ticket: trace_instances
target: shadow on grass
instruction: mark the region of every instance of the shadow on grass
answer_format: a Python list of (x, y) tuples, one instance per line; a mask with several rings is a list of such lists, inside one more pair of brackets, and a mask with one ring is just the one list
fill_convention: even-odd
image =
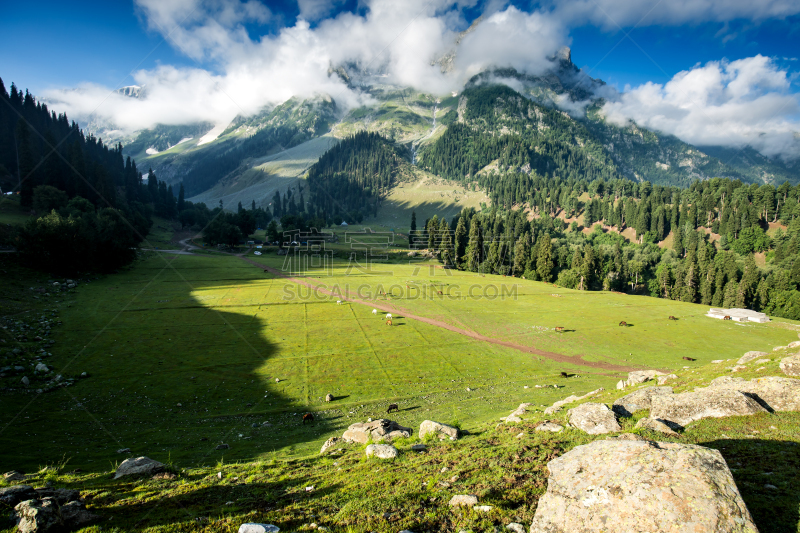
[[(299, 359), (285, 356), (271, 339), (286, 337), (281, 316), (261, 308), (265, 302), (260, 284), (265, 275), (256, 268), (243, 267), (240, 259), (167, 255), (148, 259), (125, 272), (83, 284), (70, 306), (58, 305), (63, 327), (53, 328), (56, 343), (45, 363), (75, 385), (38, 395), (24, 394), (4, 396), (0, 427), (14, 420), (13, 430), (0, 433), (0, 465), (6, 470), (37, 471), (42, 466), (68, 462), (70, 470), (79, 467), (86, 471), (108, 471), (129, 457), (147, 456), (156, 460), (181, 466), (248, 460), (317, 440), (332, 430), (334, 422), (303, 401), (296, 391), (302, 380), (284, 380), (285, 375), (299, 375)], [(303, 426), (299, 414), (314, 411), (315, 423)], [(43, 386), (46, 378), (31, 375), (31, 390)], [(82, 371), (89, 371), (89, 379), (79, 378)], [(55, 302), (39, 304), (52, 308)], [(116, 453), (128, 447), (131, 453)], [(170, 304), (156, 306), (165, 299)]]
[(698, 443), (720, 451), (732, 472), (734, 479), (744, 501), (747, 506), (760, 533), (793, 533), (797, 531), (800, 520), (800, 485), (797, 481), (800, 474), (800, 444), (789, 441), (784, 441), (753, 439), (721, 439)]
[[(166, 482), (157, 482), (145, 477), (98, 483), (93, 486), (95, 497), (86, 501), (100, 517), (97, 524), (102, 527), (116, 527), (123, 531), (140, 531), (150, 528), (167, 526), (170, 530), (189, 531), (203, 530), (221, 520), (216, 526), (229, 525), (231, 516), (234, 523), (255, 522), (277, 523), (282, 530), (293, 531), (307, 521), (290, 514), (274, 512), (306, 500), (322, 499), (340, 490), (340, 484), (332, 484), (308, 492), (305, 487), (314, 484), (303, 478), (277, 481), (260, 480), (243, 482), (248, 473), (258, 476), (257, 472), (241, 472), (235, 471), (220, 479), (215, 476), (210, 476), (204, 479), (197, 476), (181, 476), (177, 479)], [(113, 500), (119, 497), (124, 497), (144, 487), (159, 491), (161, 495), (155, 499), (138, 498), (127, 500), (121, 505)], [(181, 489), (181, 478), (193, 482), (190, 490)], [(239, 474), (242, 481), (235, 480), (230, 476), (234, 473)], [(198, 480), (203, 484), (198, 487)]]

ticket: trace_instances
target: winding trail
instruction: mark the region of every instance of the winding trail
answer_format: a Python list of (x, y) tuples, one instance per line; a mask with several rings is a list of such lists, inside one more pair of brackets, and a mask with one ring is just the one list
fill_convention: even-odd
[[(574, 365), (578, 365), (600, 370), (618, 372), (628, 372), (644, 368), (618, 365), (610, 363), (597, 361), (587, 361), (581, 356), (572, 356), (546, 351), (523, 345), (486, 336), (471, 330), (454, 326), (445, 322), (418, 315), (387, 305), (337, 292), (336, 296), (345, 301), (368, 306), (383, 311), (438, 327), (473, 339), (535, 355), (554, 361)], [(306, 279), (289, 276), (278, 270), (248, 258), (243, 255), (237, 255), (243, 260), (259, 268), (276, 276), (309, 288), (319, 293), (334, 296), (334, 293), (322, 284), (316, 284)]]

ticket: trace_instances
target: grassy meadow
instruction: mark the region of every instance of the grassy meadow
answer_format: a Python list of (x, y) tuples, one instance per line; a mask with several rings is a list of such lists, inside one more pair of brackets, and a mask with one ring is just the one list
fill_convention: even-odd
[[(346, 261), (344, 237), (328, 267), (289, 273), (301, 284), (268, 273), (251, 262), (281, 270), (292, 265), (273, 253), (243, 258), (229, 255), (147, 253), (128, 270), (79, 285), (76, 291), (36, 301), (35, 306), (56, 312), (63, 325), (54, 328), (52, 355), (43, 361), (65, 378), (76, 378), (75, 385), (36, 395), (44, 380), (35, 378), (27, 392), (19, 390), (18, 376), (5, 384), (18, 390), (4, 397), (0, 426), (14, 429), (0, 432), (0, 463), (4, 469), (30, 469), (64, 460), (85, 470), (107, 469), (127, 456), (115, 450), (130, 447), (131, 453), (186, 466), (224, 461), (306, 456), (317, 452), (324, 439), (339, 434), (351, 423), (382, 416), (389, 403), (399, 403), (401, 412), (390, 417), (411, 428), (428, 418), (474, 430), (505, 415), (523, 401), (544, 406), (571, 394), (612, 387), (629, 369), (646, 368), (674, 370), (738, 356), (749, 350), (768, 350), (798, 338), (798, 326), (786, 321), (742, 325), (705, 318), (703, 306), (613, 293), (583, 293), (518, 279), (443, 270), (433, 263), (400, 261), (360, 268)], [(393, 312), (393, 326), (372, 312), (373, 306)], [(315, 423), (302, 426), (300, 414), (314, 412)], [(16, 356), (6, 354), (3, 364), (14, 364)], [(322, 284), (333, 294), (308, 288)], [(326, 393), (334, 394), (335, 402), (324, 403)], [(338, 305), (336, 299), (360, 299)], [(562, 379), (562, 370), (577, 377)], [(632, 327), (617, 326), (625, 319)]]

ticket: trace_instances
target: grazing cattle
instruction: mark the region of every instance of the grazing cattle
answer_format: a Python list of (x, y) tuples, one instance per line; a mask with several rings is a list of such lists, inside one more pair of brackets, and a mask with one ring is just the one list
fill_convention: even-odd
[(561, 371), (563, 372), (559, 373), (561, 374), (561, 377), (568, 378), (569, 376), (570, 375), (566, 372)]
[(393, 322), (392, 324), (392, 319), (389, 319), (386, 321), (386, 325), (392, 326)]
[(696, 359), (694, 358), (689, 357), (685, 356), (684, 355), (683, 359), (689, 361), (696, 361)]
[(438, 294), (441, 295), (443, 294), (442, 291), (438, 291)]
[(399, 408), (398, 404), (391, 404), (388, 406), (387, 413), (387, 414), (393, 412), (391, 411), (399, 412)]
[(342, 303), (342, 301), (341, 300), (337, 300), (337, 305), (341, 305)]
[(377, 309), (373, 309), (372, 313), (373, 315), (377, 315)]
[(622, 320), (619, 324), (619, 326), (623, 327), (627, 327), (628, 326), (627, 322), (623, 321)]
[(269, 271), (265, 269), (264, 272), (265, 273), (267, 273)]
[(304, 425), (307, 421), (313, 423), (314, 419), (314, 417), (311, 413), (307, 413), (302, 416), (302, 422)]
[(390, 320), (392, 319), (392, 315), (391, 313), (387, 313), (385, 317), (385, 319)]
[(727, 315), (723, 317), (723, 320), (732, 320), (732, 317)]
[(674, 316), (669, 316), (668, 319), (671, 320), (676, 321), (679, 319)]
[(555, 331), (558, 332), (562, 332), (564, 331), (564, 327), (558, 326), (559, 327), (555, 327)]

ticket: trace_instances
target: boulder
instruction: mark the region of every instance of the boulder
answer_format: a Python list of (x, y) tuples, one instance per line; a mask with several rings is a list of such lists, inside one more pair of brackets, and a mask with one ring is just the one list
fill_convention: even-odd
[(634, 386), (654, 379), (659, 376), (663, 376), (668, 375), (662, 372), (654, 370), (645, 370), (643, 371), (634, 371), (629, 373), (628, 377), (624, 383), (626, 387)]
[(374, 442), (390, 441), (395, 438), (404, 437), (410, 437), (412, 433), (412, 429), (401, 426), (396, 422), (385, 419), (379, 419), (369, 422), (352, 424), (344, 433), (342, 437), (345, 441), (365, 444), (371, 440)]
[(563, 426), (554, 422), (550, 421), (545, 421), (535, 427), (535, 431), (540, 431), (559, 432), (563, 430)]
[(37, 372), (43, 372), (45, 373), (49, 371), (49, 368), (43, 363), (38, 363), (35, 368), (36, 373)]
[(667, 395), (672, 394), (672, 387), (647, 387), (636, 391), (618, 399), (613, 403), (612, 410), (619, 416), (628, 417), (632, 416), (636, 411), (651, 409), (651, 401), (653, 396), (662, 395)]
[(325, 399), (326, 402), (330, 402), (334, 401), (334, 397), (331, 393), (327, 393), (329, 394), (326, 394)]
[(592, 435), (616, 432), (621, 430), (614, 414), (606, 405), (598, 403), (584, 403), (568, 411), (570, 425)]
[(57, 504), (62, 505), (80, 499), (80, 492), (77, 490), (61, 488), (55, 488), (46, 487), (35, 489), (37, 499), (44, 499), (48, 498), (54, 500)]
[(143, 456), (136, 458), (131, 458), (127, 459), (120, 464), (115, 474), (114, 479), (130, 475), (153, 475), (163, 470), (165, 465), (164, 464)]
[(529, 408), (533, 404), (527, 403), (521, 403), (519, 407), (510, 413), (508, 417), (500, 418), (507, 422), (514, 422), (514, 423), (522, 421), (521, 416), (527, 413)]
[(652, 397), (652, 403), (650, 417), (671, 424), (683, 427), (691, 422), (710, 417), (720, 418), (721, 417), (750, 415), (767, 411), (753, 399), (735, 390), (723, 388), (709, 388), (703, 390), (678, 394)]
[(675, 437), (679, 437), (680, 435), (674, 431), (662, 421), (650, 418), (643, 418), (638, 421), (635, 427), (638, 428), (643, 428), (662, 433), (666, 435)]
[(796, 354), (789, 357), (782, 359), (779, 365), (781, 371), (788, 376), (800, 377), (800, 354)]
[(73, 501), (60, 506), (55, 499), (50, 498), (26, 500), (16, 505), (15, 511), (19, 521), (17, 526), (20, 533), (43, 533), (77, 529), (88, 525), (95, 521), (98, 517), (86, 510), (83, 502)]
[(380, 459), (392, 459), (398, 457), (398, 450), (394, 446), (386, 444), (371, 444), (366, 447), (366, 457), (376, 457)]
[(782, 377), (771, 377), (755, 378), (749, 381), (743, 379), (725, 376), (713, 380), (708, 388), (696, 389), (698, 391), (723, 388), (738, 391), (755, 400), (769, 411), (800, 411), (800, 380)]
[(657, 381), (658, 385), (663, 385), (667, 382), (673, 379), (677, 379), (679, 377), (675, 374), (667, 374), (669, 375), (659, 376), (657, 377)]
[(30, 385), (30, 381), (28, 377), (27, 376), (23, 376), (21, 379), (21, 381), (22, 385), (27, 387), (28, 386)]
[(476, 495), (454, 495), (449, 501), (449, 506), (454, 507), (462, 506), (471, 507), (477, 505), (478, 499)]
[(793, 348), (800, 347), (800, 341), (792, 341), (794, 342), (790, 342), (787, 346), (789, 348)]
[(516, 533), (525, 533), (525, 528), (522, 524), (514, 522), (513, 522), (506, 525), (505, 528)]
[(544, 413), (548, 415), (557, 413), (562, 410), (564, 405), (574, 402), (582, 400), (592, 396), (604, 390), (603, 388), (600, 388), (581, 396), (572, 395), (562, 400), (557, 401), (551, 406), (545, 409)]
[[(322, 445), (320, 453), (321, 455), (333, 450), (330, 449), (337, 446), (341, 446), (346, 444), (343, 438), (339, 437), (331, 437)], [(339, 447), (335, 449), (340, 449)]]
[(760, 351), (750, 351), (745, 353), (742, 357), (737, 360), (737, 364), (745, 364), (756, 359), (764, 357), (769, 355), (768, 353)]
[(540, 498), (530, 530), (531, 533), (552, 533), (559, 532), (582, 533), (605, 531), (646, 531), (650, 533), (693, 531), (744, 533), (758, 533), (720, 451), (694, 445), (606, 439), (579, 446), (548, 464), (549, 475), (547, 492)]
[(449, 438), (451, 440), (455, 440), (459, 437), (459, 432), (458, 428), (433, 421), (426, 420), (421, 423), (419, 431), (419, 438), (424, 439), (429, 433), (440, 440)]
[(281, 530), (278, 527), (271, 524), (251, 523), (244, 523), (238, 528), (238, 533), (277, 533)]
[(19, 502), (34, 498), (36, 497), (36, 493), (32, 487), (28, 485), (16, 485), (10, 487), (0, 488), (0, 502), (9, 506), (14, 506)]

